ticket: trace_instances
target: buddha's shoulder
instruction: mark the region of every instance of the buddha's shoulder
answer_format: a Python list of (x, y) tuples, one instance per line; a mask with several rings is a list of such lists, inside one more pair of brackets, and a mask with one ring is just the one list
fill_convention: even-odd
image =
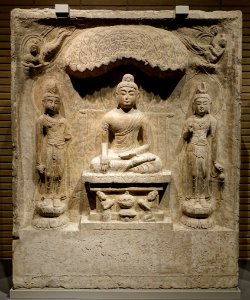
[(104, 114), (103, 118), (102, 119), (103, 121), (107, 121), (112, 119), (116, 117), (119, 113), (117, 109), (113, 109)]
[(145, 114), (137, 109), (129, 112), (127, 113), (125, 113), (121, 110), (116, 108), (108, 112), (103, 116), (103, 120), (110, 120), (123, 117), (123, 119), (125, 115), (126, 116), (129, 118), (134, 117), (139, 118), (137, 117), (144, 118), (145, 116)]

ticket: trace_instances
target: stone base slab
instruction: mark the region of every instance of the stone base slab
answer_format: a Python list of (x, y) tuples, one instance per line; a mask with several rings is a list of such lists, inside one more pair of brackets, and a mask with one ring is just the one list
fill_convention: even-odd
[(240, 290), (238, 288), (221, 290), (211, 289), (203, 290), (199, 289), (189, 290), (191, 289), (158, 290), (127, 290), (129, 289), (121, 290), (84, 290), (78, 289), (74, 290), (68, 289), (50, 289), (28, 289), (10, 290), (10, 299), (15, 300), (20, 299), (24, 300), (37, 299), (64, 299), (99, 300), (166, 300), (211, 300), (240, 300), (241, 294)]
[(13, 283), (15, 289), (26, 288), (30, 289), (37, 288), (93, 289), (180, 289), (209, 288), (234, 288), (238, 286), (238, 267), (237, 263), (238, 251), (237, 245), (238, 233), (228, 229), (218, 228), (214, 230), (189, 230), (180, 225), (172, 227), (170, 222), (140, 223), (136, 224), (126, 223), (120, 223), (82, 222), (80, 228), (76, 225), (67, 227), (60, 231), (56, 230), (37, 230), (29, 228), (20, 231), (20, 239), (13, 242), (14, 253), (13, 258)]

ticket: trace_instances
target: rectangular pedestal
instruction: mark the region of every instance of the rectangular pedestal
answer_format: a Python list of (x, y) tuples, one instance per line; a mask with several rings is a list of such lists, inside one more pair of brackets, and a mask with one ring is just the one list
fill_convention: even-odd
[(238, 286), (238, 271), (237, 258), (238, 254), (237, 243), (238, 236), (236, 232), (220, 228), (206, 231), (200, 230), (188, 230), (181, 226), (170, 228), (170, 224), (166, 222), (133, 224), (129, 223), (125, 224), (99, 223), (81, 223), (81, 229), (69, 227), (61, 231), (50, 230), (46, 231), (39, 231), (31, 228), (21, 231), (20, 240), (14, 241), (14, 261), (13, 278), (14, 288), (45, 288), (86, 289), (164, 289), (179, 288), (183, 289), (206, 288), (232, 288)]

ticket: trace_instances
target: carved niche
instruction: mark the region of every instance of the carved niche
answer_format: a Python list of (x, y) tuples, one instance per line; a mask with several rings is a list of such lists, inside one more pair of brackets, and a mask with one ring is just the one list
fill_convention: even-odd
[[(224, 171), (218, 153), (218, 133), (217, 116), (213, 116), (210, 111), (213, 100), (209, 94), (210, 88), (219, 99), (226, 90), (221, 75), (221, 71), (228, 60), (224, 54), (227, 50), (229, 31), (223, 23), (202, 26), (180, 27), (173, 31), (146, 25), (132, 25), (100, 26), (82, 29), (70, 26), (61, 27), (43, 26), (40, 33), (27, 33), (21, 43), (22, 54), (21, 59), (23, 74), (34, 81), (33, 88), (33, 103), (40, 101), (43, 105), (43, 114), (37, 117), (35, 150), (37, 158), (36, 167), (37, 181), (34, 188), (35, 209), (32, 224), (37, 228), (56, 228), (71, 222), (67, 211), (73, 201), (73, 207), (84, 198), (82, 208), (94, 218), (108, 220), (107, 214), (118, 220), (157, 220), (155, 216), (148, 217), (157, 206), (164, 214), (165, 207), (160, 205), (162, 198), (167, 197), (170, 205), (179, 199), (182, 213), (179, 218), (184, 225), (194, 228), (208, 228), (213, 226), (216, 222), (212, 216), (224, 187)], [(124, 181), (120, 189), (105, 179), (114, 173), (130, 173), (133, 185), (126, 174), (121, 175)], [(130, 207), (125, 208), (120, 199), (123, 194), (125, 198), (132, 198)], [(174, 198), (170, 200), (170, 173), (174, 178), (172, 192)], [(187, 96), (187, 90), (197, 88), (193, 99)], [(142, 175), (148, 176), (143, 187), (138, 178)], [(157, 201), (148, 201), (159, 190), (163, 190), (157, 196)], [(219, 179), (219, 184), (211, 190), (211, 181)], [(82, 171), (83, 191), (79, 190), (81, 180), (79, 181)], [(106, 191), (108, 184), (110, 189), (117, 190), (114, 194)], [(201, 102), (206, 113), (199, 112)], [(186, 117), (192, 105), (193, 115)], [(218, 113), (218, 105), (222, 105), (217, 99), (215, 105)], [(179, 154), (179, 145), (183, 143), (183, 147)], [(181, 132), (183, 141), (177, 139)], [(67, 118), (63, 117), (61, 112), (66, 112)], [(121, 217), (126, 213), (132, 217)], [(68, 132), (71, 126), (73, 136)], [(69, 99), (73, 99), (73, 103), (69, 105)], [(96, 185), (94, 194), (92, 185)], [(100, 217), (94, 217), (98, 211)], [(183, 169), (180, 175), (178, 168)]]

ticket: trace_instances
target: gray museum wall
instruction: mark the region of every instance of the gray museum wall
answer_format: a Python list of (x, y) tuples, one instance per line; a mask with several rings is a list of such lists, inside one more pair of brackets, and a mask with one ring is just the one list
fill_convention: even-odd
[(10, 49), (10, 11), (14, 8), (38, 8), (53, 7), (55, 3), (68, 3), (71, 8), (84, 9), (102, 9), (125, 10), (170, 10), (174, 9), (175, 5), (189, 5), (191, 9), (210, 11), (221, 10), (241, 10), (243, 14), (243, 46), (242, 63), (243, 67), (242, 80), (242, 95), (241, 148), (241, 173), (240, 196), (240, 259), (250, 259), (250, 166), (249, 162), (250, 142), (250, 35), (250, 5), (249, 0), (205, 0), (201, 1), (197, 0), (192, 0), (188, 1), (182, 0), (22, 0), (0, 0), (0, 259), (11, 259), (12, 255), (11, 247), (12, 241), (12, 155), (11, 118), (11, 70), (10, 66), (11, 62)]

